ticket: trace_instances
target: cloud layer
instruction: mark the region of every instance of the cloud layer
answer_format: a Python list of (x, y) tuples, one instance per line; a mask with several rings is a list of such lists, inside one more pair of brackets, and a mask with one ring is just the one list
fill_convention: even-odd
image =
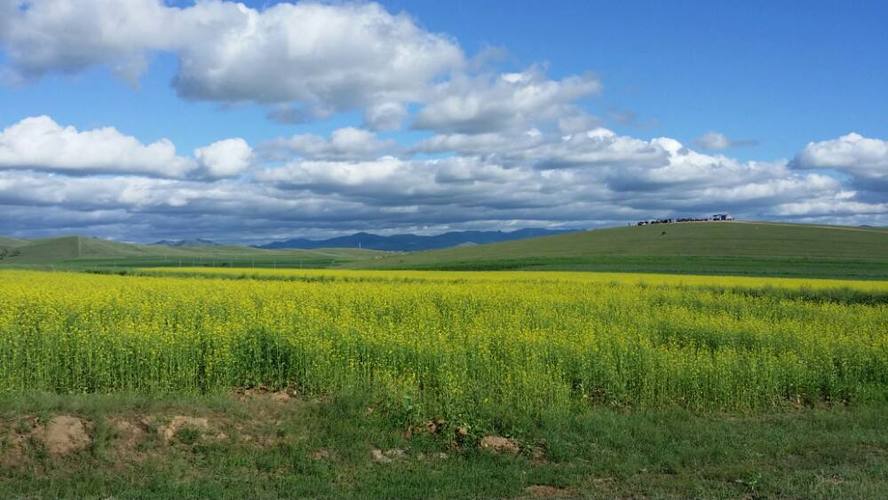
[[(862, 197), (852, 184), (814, 168), (846, 168), (849, 155), (865, 154), (861, 176), (875, 177), (885, 169), (877, 153), (880, 141), (844, 137), (807, 146), (793, 162), (749, 162), (697, 152), (670, 138), (638, 139), (600, 128), (563, 136), (558, 133), (459, 135), (436, 137), (402, 149), (363, 129), (347, 128), (335, 131), (328, 137), (305, 135), (276, 139), (260, 146), (256, 152), (242, 139), (225, 139), (196, 150), (193, 157), (178, 156), (172, 143), (166, 140), (147, 145), (112, 128), (81, 131), (57, 124), (49, 117), (33, 117), (7, 127), (0, 136), (0, 205), (10, 216), (4, 220), (4, 233), (70, 230), (133, 239), (196, 235), (239, 241), (258, 241), (295, 234), (326, 234), (364, 229), (433, 231), (455, 228), (494, 228), (528, 226), (589, 227), (651, 217), (729, 211), (741, 217), (853, 222), (861, 220), (886, 221), (888, 202)], [(848, 141), (864, 145), (865, 152), (845, 151)], [(416, 152), (431, 149), (444, 156), (430, 158)]]

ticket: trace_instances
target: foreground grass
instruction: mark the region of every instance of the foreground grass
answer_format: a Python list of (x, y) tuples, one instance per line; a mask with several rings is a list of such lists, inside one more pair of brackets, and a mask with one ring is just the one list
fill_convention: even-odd
[[(260, 498), (509, 498), (542, 495), (585, 497), (888, 497), (888, 434), (885, 429), (888, 345), (884, 328), (888, 298), (885, 282), (545, 273), (464, 273), (331, 271), (203, 270), (185, 268), (110, 275), (3, 271), (0, 293), (0, 498), (178, 498), (201, 497)], [(480, 447), (493, 441), (512, 449), (495, 453)], [(233, 393), (234, 388), (259, 386), (270, 390)]]
[[(822, 408), (786, 408), (766, 414), (699, 414), (681, 410), (621, 411), (592, 407), (567, 419), (544, 421), (514, 437), (521, 447), (519, 455), (498, 454), (478, 449), (479, 434), (472, 430), (461, 440), (445, 421), (436, 434), (416, 429), (408, 433), (367, 395), (350, 395), (328, 400), (292, 398), (282, 402), (271, 395), (149, 398), (142, 396), (64, 396), (36, 394), (0, 399), (0, 497), (63, 498), (311, 497), (414, 498), (519, 497), (546, 494), (585, 497), (643, 496), (664, 497), (833, 497), (884, 498), (888, 493), (888, 434), (883, 430), (886, 405)], [(25, 441), (14, 462), (2, 459), (16, 437), (60, 414), (77, 416), (92, 426), (88, 448), (65, 456), (52, 456), (34, 439)], [(207, 417), (209, 429), (182, 429), (166, 444), (156, 431), (175, 414)], [(150, 421), (139, 440), (128, 439), (110, 423)], [(403, 450), (403, 456), (381, 464), (370, 458), (373, 450)]]

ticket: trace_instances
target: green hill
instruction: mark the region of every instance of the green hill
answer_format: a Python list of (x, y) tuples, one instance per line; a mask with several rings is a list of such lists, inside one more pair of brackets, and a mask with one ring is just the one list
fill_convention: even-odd
[(876, 278), (888, 279), (888, 230), (881, 228), (862, 228), (771, 223), (725, 222), (721, 223), (686, 223), (612, 228), (493, 244), (397, 255), (351, 264), (357, 267), (385, 268), (470, 270), (475, 269), (562, 269), (608, 271), (662, 272)]
[(0, 248), (6, 247), (7, 248), (12, 248), (25, 245), (29, 243), (27, 240), (24, 240), (0, 236)]
[(872, 279), (888, 279), (888, 229), (769, 223), (727, 222), (723, 223), (689, 223), (611, 228), (507, 242), (401, 254), (355, 249), (270, 250), (233, 246), (173, 247), (161, 245), (139, 245), (75, 236), (36, 240), (0, 239), (0, 266), (129, 267), (173, 266), (262, 267), (324, 267), (337, 266), (378, 269), (497, 270), (564, 270), (826, 277)]
[(191, 266), (195, 265), (212, 266), (237, 266), (324, 267), (379, 256), (381, 252), (353, 249), (278, 250), (266, 250), (249, 247), (231, 246), (191, 247), (172, 247), (160, 245), (143, 245), (122, 243), (99, 239), (76, 236), (63, 237), (28, 241), (7, 239), (0, 240), (0, 265), (29, 266), (55, 265), (73, 267), (96, 266)]

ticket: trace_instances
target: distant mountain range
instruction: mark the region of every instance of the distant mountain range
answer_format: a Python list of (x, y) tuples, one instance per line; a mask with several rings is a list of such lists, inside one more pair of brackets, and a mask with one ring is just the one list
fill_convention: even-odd
[(152, 245), (157, 245), (173, 247), (196, 247), (219, 246), (221, 245), (219, 243), (209, 240), (197, 238), (198, 239), (180, 240), (162, 240), (152, 243)]
[(388, 251), (414, 251), (429, 250), (524, 239), (568, 233), (577, 230), (554, 230), (529, 228), (509, 232), (497, 231), (459, 231), (430, 236), (410, 234), (401, 234), (385, 236), (362, 232), (350, 235), (321, 240), (313, 240), (301, 238), (273, 242), (257, 247), (267, 249), (308, 249), (331, 248), (358, 248)]

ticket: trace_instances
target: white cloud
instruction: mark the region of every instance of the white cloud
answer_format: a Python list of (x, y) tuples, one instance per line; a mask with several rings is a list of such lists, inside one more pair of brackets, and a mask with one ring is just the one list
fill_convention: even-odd
[(233, 138), (215, 142), (209, 145), (195, 150), (194, 155), (199, 163), (205, 168), (208, 175), (215, 178), (234, 176), (243, 172), (250, 167), (253, 154), (252, 149), (243, 138)]
[(559, 117), (557, 121), (559, 131), (564, 134), (571, 134), (583, 132), (600, 126), (600, 120), (585, 113), (579, 112), (573, 114), (569, 114)]
[(803, 216), (882, 216), (882, 220), (888, 219), (888, 203), (869, 203), (846, 199), (842, 192), (833, 196), (792, 203), (782, 204), (775, 210), (775, 214), (781, 216), (790, 216), (794, 217)]
[(599, 127), (582, 133), (573, 134), (543, 143), (537, 147), (510, 158), (510, 162), (528, 161), (538, 168), (544, 169), (567, 168), (616, 167), (627, 165), (638, 167), (649, 167), (663, 165), (667, 162), (668, 151), (657, 141), (646, 141), (626, 136), (620, 136), (607, 129)]
[(292, 120), (302, 116), (321, 116), (337, 111), (368, 107), (368, 122), (381, 127), (392, 126), (402, 102), (418, 100), (433, 80), (465, 65), (460, 47), (449, 38), (422, 30), (407, 14), (393, 15), (375, 3), (326, 4), (310, 2), (277, 4), (260, 11), (229, 1), (207, 0), (185, 8), (166, 7), (160, 0), (35, 0), (22, 10), (12, 9), (1, 37), (11, 64), (25, 78), (35, 78), (49, 72), (75, 72), (97, 64), (107, 65), (129, 80), (136, 80), (147, 66), (147, 58), (155, 51), (171, 52), (179, 58), (179, 70), (172, 83), (179, 94), (189, 99), (276, 104), (295, 103), (295, 107), (276, 108), (275, 117)]
[(101, 174), (122, 174), (169, 178), (181, 178), (198, 174), (199, 169), (203, 170), (202, 174), (212, 178), (235, 176), (249, 168), (253, 159), (253, 151), (244, 139), (238, 138), (221, 140), (195, 150), (193, 158), (177, 155), (175, 145), (166, 138), (149, 144), (142, 144), (137, 138), (123, 134), (113, 127), (108, 127), (79, 131), (74, 127), (60, 125), (48, 116), (36, 116), (23, 119), (0, 132), (0, 169), (43, 170), (82, 176)]
[(476, 77), (459, 77), (438, 85), (424, 107), (419, 111), (414, 124), (414, 128), (453, 133), (476, 134), (528, 128), (529, 124), (548, 121), (555, 121), (563, 117), (580, 113), (575, 104), (577, 100), (597, 93), (602, 89), (599, 80), (592, 75), (572, 76), (558, 81), (548, 79), (539, 68), (531, 68), (524, 72)]
[(793, 162), (794, 166), (805, 169), (827, 168), (845, 172), (849, 174), (859, 181), (875, 188), (883, 187), (888, 189), (888, 141), (868, 138), (856, 133), (851, 133), (835, 139), (818, 142), (810, 142), (796, 157)]
[(409, 119), (412, 105), (421, 107), (413, 126), (448, 133), (475, 133), (526, 129), (541, 121), (557, 124), (565, 132), (575, 132), (595, 122), (576, 106), (577, 101), (599, 92), (602, 84), (591, 73), (552, 81), (539, 66), (521, 72), (500, 74), (491, 70), (479, 76), (468, 72), (483, 71), (467, 61), (460, 46), (449, 37), (425, 30), (406, 14), (392, 14), (376, 3), (280, 3), (258, 10), (232, 1), (206, 0), (184, 8), (169, 7), (160, 0), (32, 0), (26, 9), (17, 9), (18, 1), (5, 0), (8, 10), (0, 27), (0, 41), (11, 69), (24, 81), (54, 72), (73, 73), (98, 65), (105, 65), (130, 82), (137, 83), (155, 52), (173, 53), (179, 64), (171, 85), (183, 98), (228, 103), (257, 103), (267, 107), (269, 119), (293, 124), (316, 120), (347, 111), (363, 111), (364, 127), (374, 130), (396, 130)]
[(147, 51), (170, 48), (176, 36), (170, 29), (176, 10), (165, 8), (158, 0), (130, 0), (123, 2), (112, 0), (36, 0), (27, 2), (15, 1), (11, 3), (26, 5), (25, 9), (14, 8), (7, 15), (7, 29), (0, 33), (12, 65), (25, 78), (38, 77), (50, 71), (75, 72), (96, 64), (107, 64), (122, 77), (135, 81), (147, 67)]
[(394, 102), (382, 102), (370, 106), (365, 113), (365, 124), (370, 128), (374, 130), (395, 130), (401, 128), (402, 123), (409, 113), (406, 108), (402, 103)]
[(0, 169), (40, 169), (84, 173), (136, 173), (167, 177), (182, 177), (195, 168), (193, 159), (177, 156), (174, 144), (165, 138), (145, 146), (134, 137), (125, 135), (112, 127), (81, 131), (71, 126), (63, 127), (47, 116), (24, 118), (0, 132)]
[[(745, 218), (776, 218), (826, 222), (836, 220), (884, 221), (888, 213), (885, 201), (867, 201), (834, 176), (796, 171), (783, 162), (742, 162), (728, 157), (701, 154), (670, 138), (644, 140), (618, 135), (603, 128), (566, 138), (541, 134), (517, 134), (526, 141), (504, 155), (471, 154), (429, 159), (386, 156), (360, 159), (314, 159), (301, 156), (279, 166), (255, 157), (253, 175), (212, 180), (208, 176), (176, 179), (111, 174), (70, 176), (52, 172), (16, 169), (0, 170), (0, 205), (5, 213), (16, 213), (16, 222), (5, 222), (5, 232), (50, 228), (36, 214), (56, 213), (62, 221), (56, 227), (83, 227), (91, 231), (148, 239), (181, 235), (184, 227), (204, 237), (240, 239), (246, 230), (254, 238), (287, 236), (307, 232), (373, 230), (401, 228), (498, 228), (519, 225), (590, 226), (658, 216), (703, 214), (725, 210)], [(320, 140), (316, 155), (329, 155), (331, 144), (355, 145), (373, 136), (369, 132), (350, 129)], [(208, 155), (198, 153), (199, 163), (206, 169)], [(223, 140), (205, 149), (224, 151)], [(458, 136), (449, 139), (469, 140), (479, 136)]]
[(447, 38), (424, 31), (407, 15), (393, 15), (377, 4), (351, 4), (329, 5), (317, 3), (281, 4), (259, 11), (230, 3), (209, 2), (181, 11), (184, 37), (198, 38), (179, 47), (182, 66), (174, 84), (180, 94), (189, 98), (230, 101), (284, 102), (297, 101), (309, 107), (343, 109), (416, 99), (431, 80), (463, 64), (463, 55), (458, 46)]
[(514, 133), (450, 134), (439, 134), (423, 140), (413, 149), (418, 152), (430, 153), (445, 152), (454, 152), (466, 155), (488, 155), (528, 149), (543, 143), (543, 136), (536, 128), (523, 132)]
[[(243, 138), (225, 139), (196, 150), (192, 159), (178, 156), (169, 140), (146, 145), (111, 128), (82, 131), (58, 125), (49, 117), (34, 117), (15, 124), (0, 133), (0, 203), (5, 213), (21, 213), (21, 221), (6, 225), (28, 231), (24, 221), (36, 220), (25, 208), (44, 213), (57, 210), (67, 222), (118, 233), (140, 227), (159, 236), (179, 234), (177, 227), (199, 225), (205, 237), (216, 231), (236, 233), (249, 226), (251, 234), (276, 234), (283, 229), (350, 230), (404, 227), (500, 227), (517, 224), (591, 225), (653, 216), (692, 215), (725, 210), (742, 217), (820, 220), (851, 220), (866, 215), (873, 221), (885, 219), (888, 207), (883, 199), (867, 199), (836, 176), (795, 170), (786, 162), (745, 162), (724, 156), (699, 153), (670, 138), (638, 139), (600, 128), (564, 136), (532, 129), (522, 132), (438, 135), (421, 142), (408, 152), (446, 153), (447, 157), (395, 156), (398, 146), (366, 130), (348, 127), (334, 131), (328, 138), (305, 134), (264, 144), (255, 155)], [(237, 176), (251, 168), (251, 176)]]
[[(742, 162), (726, 157), (700, 154), (669, 138), (659, 138), (648, 141), (618, 135), (600, 128), (570, 137), (556, 138), (528, 134), (523, 143), (516, 136), (474, 135), (439, 136), (423, 143), (417, 149), (433, 150), (456, 146), (469, 156), (407, 160), (391, 157), (368, 161), (323, 161), (295, 160), (282, 167), (268, 168), (257, 174), (257, 179), (286, 190), (304, 191), (340, 199), (354, 199), (371, 205), (420, 207), (415, 218), (422, 219), (426, 207), (446, 205), (470, 213), (490, 215), (500, 209), (515, 218), (529, 218), (527, 210), (532, 207), (549, 220), (574, 220), (582, 205), (600, 218), (619, 213), (704, 213), (714, 209), (741, 212), (750, 208), (760, 211), (784, 204), (831, 197), (843, 191), (841, 183), (830, 176), (795, 173), (783, 163)], [(501, 153), (475, 154), (497, 148), (508, 140), (516, 146)]]

